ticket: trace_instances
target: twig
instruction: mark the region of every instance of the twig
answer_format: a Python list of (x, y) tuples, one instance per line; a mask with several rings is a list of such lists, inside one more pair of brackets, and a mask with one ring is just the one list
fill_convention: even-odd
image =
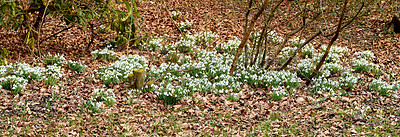
[(162, 75), (158, 78), (155, 80), (153, 81), (155, 82), (159, 80), (163, 77), (168, 73), (168, 70), (172, 63), (173, 62), (170, 62), (167, 68), (166, 67), (166, 71), (162, 74), (164, 75)]
[(252, 6), (253, 0), (250, 0), (249, 3), (247, 11), (245, 15), (245, 20), (246, 20), (244, 28), (244, 32), (245, 34), (247, 30), (248, 20), (248, 16), (250, 12)]
[[(345, 28), (353, 22), (358, 16), (361, 12), (365, 5), (363, 2), (360, 8), (356, 14), (356, 15), (352, 17), (353, 18), (347, 21), (345, 21), (345, 24), (340, 28), (341, 30)], [(325, 37), (328, 37), (334, 35), (335, 33), (334, 32), (326, 35), (322, 35)], [(333, 26), (331, 27), (336, 27), (337, 25)]]
[(47, 37), (42, 41), (40, 41), (39, 45), (40, 44), (44, 41), (45, 41), (53, 37), (54, 37), (59, 34), (63, 32), (72, 28), (73, 27), (75, 26), (73, 25), (71, 26), (70, 26), (66, 28), (65, 28), (62, 30), (48, 37)]
[[(294, 31), (286, 35), (286, 36), (283, 43), (281, 45), (278, 50), (277, 50), (272, 58), (273, 59), (268, 60), (267, 64), (266, 69), (269, 69), (270, 65), (271, 67), (272, 62), (274, 62), (278, 54), (280, 53), (287, 43), (290, 37), (295, 34), (299, 32), (305, 28), (310, 22), (312, 22), (317, 19), (320, 14), (316, 14), (313, 19), (305, 23), (303, 23), (303, 25)], [(304, 44), (303, 42), (304, 45), (308, 43), (309, 41), (308, 42)]]
[(285, 0), (280, 0), (275, 6), (272, 10), (268, 17), (267, 21), (265, 22), (265, 26), (264, 26), (262, 34), (260, 36), (258, 43), (257, 51), (256, 52), (255, 57), (253, 56), (251, 57), (254, 57), (253, 62), (250, 64), (253, 65), (255, 64), (258, 57), (261, 46), (265, 44), (264, 53), (262, 57), (262, 59), (260, 65), (261, 66), (265, 63), (265, 59), (267, 51), (267, 45), (264, 43), (267, 43), (267, 37), (270, 31), (268, 31), (266, 30), (267, 26), (270, 22), (273, 17), (274, 17), (275, 13), (279, 7), (283, 2)]
[(286, 67), (297, 54), (300, 50), (301, 49), (312, 40), (319, 35), (323, 33), (322, 32), (321, 30), (319, 31), (307, 39), (303, 44), (299, 46), (296, 50), (289, 58), (278, 70), (282, 70), (286, 68)]
[[(266, 53), (267, 47), (266, 45), (264, 51), (264, 52), (260, 65), (260, 67), (264, 67), (265, 63), (267, 63), (267, 67), (266, 68), (268, 69), (271, 62), (269, 60), (271, 59), (268, 59), (268, 62), (266, 62), (267, 52)], [(294, 20), (294, 18), (300, 16), (304, 11), (305, 13), (305, 9), (302, 10), (301, 9), (299, 13), (298, 13), (292, 18), (283, 23), (276, 25), (272, 26), (271, 30), (274, 30), (274, 28), (282, 24), (287, 24), (289, 22)], [(277, 54), (276, 52), (274, 56), (275, 58), (279, 52), (282, 50), (283, 46), (281, 46), (279, 50), (278, 48)], [(280, 6), (282, 4), (283, 0), (278, 3), (278, 5), (273, 9), (276, 10), (277, 10), (278, 6)], [(269, 18), (268, 19), (268, 23), (271, 20), (272, 16), (271, 14)], [(285, 41), (282, 45), (286, 45), (287, 41), (285, 38), (286, 43)], [(289, 35), (288, 33), (287, 35)], [(274, 58), (273, 60), (275, 60)]]
[[(253, 58), (253, 61), (250, 60), (250, 66), (253, 66), (255, 64), (256, 60), (257, 60), (261, 45), (263, 45), (263, 41), (264, 41), (263, 39), (265, 34), (267, 30), (267, 24), (264, 24), (264, 26), (260, 35), (260, 39), (259, 37), (258, 41), (255, 41), (255, 46), (254, 44), (253, 49), (251, 53), (251, 57)], [(247, 55), (247, 51), (245, 51), (245, 55)], [(246, 45), (245, 48), (247, 47)], [(247, 61), (247, 56), (246, 59)]]
[[(244, 34), (245, 34), (247, 30), (248, 20), (248, 16), (250, 12), (252, 6), (253, 0), (250, 0), (249, 3), (247, 11), (245, 15), (245, 22), (246, 20), (244, 28)], [(244, 47), (245, 53), (245, 58), (244, 60), (245, 68), (247, 68), (248, 62), (248, 56), (247, 52), (248, 48), (247, 46)]]
[(43, 13), (41, 23), (39, 24), (38, 33), (37, 39), (37, 43), (38, 49), (40, 46), (41, 41), (40, 43), (40, 37), (42, 25), (45, 19), (46, 13), (47, 10), (50, 3), (51, 1), (52, 3), (52, 0), (48, 0), (50, 1), (47, 1), (46, 6)]

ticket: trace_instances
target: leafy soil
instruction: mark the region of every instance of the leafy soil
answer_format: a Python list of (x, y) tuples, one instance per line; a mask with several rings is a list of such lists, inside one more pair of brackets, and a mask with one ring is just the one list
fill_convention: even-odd
[[(210, 93), (195, 93), (192, 98), (183, 99), (176, 105), (164, 105), (152, 91), (138, 96), (132, 105), (127, 105), (125, 84), (112, 85), (117, 101), (112, 107), (105, 107), (101, 113), (93, 113), (82, 106), (79, 100), (90, 98), (94, 89), (103, 87), (103, 83), (99, 80), (90, 78), (100, 66), (106, 66), (110, 61), (97, 60), (93, 61), (90, 51), (106, 46), (99, 42), (111, 38), (111, 34), (100, 34), (95, 40), (93, 45), (87, 46), (91, 35), (77, 26), (48, 40), (41, 45), (40, 49), (47, 52), (64, 54), (67, 59), (82, 60), (88, 66), (86, 72), (77, 72), (66, 68), (63, 74), (62, 85), (51, 88), (47, 87), (43, 82), (33, 81), (25, 88), (23, 93), (14, 96), (8, 91), (1, 88), (0, 99), (0, 136), (25, 135), (29, 136), (46, 135), (75, 136), (79, 135), (102, 136), (128, 135), (151, 136), (177, 136), (230, 135), (251, 136), (271, 135), (308, 136), (339, 136), (344, 135), (365, 136), (369, 135), (388, 136), (400, 136), (400, 98), (381, 96), (377, 93), (369, 89), (368, 84), (358, 84), (354, 90), (341, 97), (332, 97), (328, 95), (315, 95), (310, 92), (310, 87), (304, 87), (296, 91), (293, 96), (288, 96), (277, 102), (270, 99), (268, 89), (254, 88), (248, 85), (244, 86), (245, 90), (238, 101), (232, 102), (227, 99), (228, 95), (217, 96)], [(242, 2), (230, 1), (201, 1), (193, 0), (185, 1), (173, 0), (164, 2), (138, 1), (139, 10), (143, 18), (141, 22), (142, 28), (139, 35), (146, 36), (165, 36), (173, 42), (182, 33), (178, 29), (166, 11), (180, 10), (183, 15), (178, 18), (176, 22), (187, 20), (194, 22), (190, 30), (201, 32), (210, 30), (220, 35), (222, 42), (231, 39), (236, 36), (241, 38), (245, 19), (244, 15), (246, 7)], [(337, 41), (335, 45), (347, 46), (352, 52), (370, 50), (375, 54), (374, 63), (384, 66), (385, 74), (381, 78), (390, 81), (400, 80), (400, 49), (399, 34), (390, 34), (380, 33), (380, 29), (390, 19), (393, 12), (400, 12), (393, 5), (400, 5), (398, 1), (381, 1), (371, 9), (371, 13), (362, 17), (343, 32)], [(11, 51), (9, 63), (22, 62), (32, 63), (42, 61), (40, 56), (30, 54), (28, 49), (21, 41), (21, 33), (1, 30), (0, 35), (0, 47)], [(116, 50), (118, 55), (137, 54), (149, 57), (157, 54), (139, 50), (134, 47), (120, 47)], [(65, 27), (52, 22), (57, 19), (49, 19), (42, 31), (48, 36)], [(361, 79), (366, 82), (371, 81), (374, 75), (365, 74)], [(315, 41), (327, 43), (327, 39), (319, 39)], [(27, 109), (23, 107), (22, 103), (30, 103)]]

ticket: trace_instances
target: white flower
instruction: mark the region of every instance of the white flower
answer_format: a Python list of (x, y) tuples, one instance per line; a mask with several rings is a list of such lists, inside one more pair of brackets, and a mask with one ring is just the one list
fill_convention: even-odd
[(48, 55), (45, 55), (45, 58), (50, 59), (57, 59), (57, 60), (61, 62), (59, 63), (65, 63), (65, 59), (63, 55), (61, 53), (61, 55), (58, 53), (53, 55), (48, 52)]
[(298, 38), (300, 37), (296, 37), (292, 39), (289, 39), (289, 42), (291, 42), (295, 44), (301, 44), (305, 42), (307, 40), (303, 39)]
[(380, 78), (379, 79), (375, 79), (369, 84), (374, 85), (376, 86), (378, 90), (385, 89), (387, 89), (388, 90), (393, 88), (393, 86), (387, 83)]
[(175, 18), (179, 16), (180, 14), (181, 16), (181, 12), (179, 11), (172, 11), (171, 13), (174, 18), (175, 16)]
[(189, 22), (187, 19), (185, 22), (181, 22), (177, 25), (179, 25), (179, 29), (184, 29), (189, 28), (192, 24), (192, 22)]
[(57, 79), (58, 79), (62, 77), (62, 70), (61, 66), (53, 65), (49, 66), (48, 66), (46, 71), (46, 75), (52, 76), (53, 77)]
[(360, 58), (358, 59), (354, 58), (353, 61), (353, 66), (356, 67), (370, 67), (374, 66), (374, 64), (370, 62), (366, 59), (364, 58)]
[(366, 51), (358, 52), (355, 53), (355, 55), (358, 55), (358, 58), (363, 59), (369, 60), (375, 58), (374, 53), (370, 52), (372, 51), (367, 50)]
[(276, 87), (272, 88), (272, 91), (270, 91), (270, 94), (275, 94), (277, 96), (286, 96), (287, 95), (286, 92), (285, 88), (281, 86)]
[[(15, 91), (19, 91), (24, 88), (28, 84), (28, 80), (24, 79), (24, 78), (13, 75), (9, 75), (11, 76), (1, 77), (0, 79), (0, 83), (9, 81), (12, 85), (10, 85), (11, 89), (11, 90)], [(14, 81), (12, 82), (11, 83), (10, 81)]]

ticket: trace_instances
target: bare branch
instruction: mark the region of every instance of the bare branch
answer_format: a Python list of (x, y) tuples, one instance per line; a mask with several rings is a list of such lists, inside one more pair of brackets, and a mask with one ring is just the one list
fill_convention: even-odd
[[(341, 30), (345, 28), (349, 25), (358, 17), (365, 5), (363, 2), (360, 8), (356, 14), (357, 15), (353, 16), (350, 20), (345, 21), (345, 24), (340, 28)], [(328, 37), (334, 35), (335, 33), (334, 32), (329, 34), (323, 35), (324, 37)], [(337, 25), (333, 26), (331, 27), (336, 27)]]
[[(278, 70), (281, 70), (286, 68), (287, 66), (291, 61), (297, 54), (300, 50), (302, 48), (307, 44), (313, 39), (317, 36), (323, 34), (323, 32), (327, 30), (336, 26), (338, 25), (334, 25), (332, 26), (326, 27), (322, 29), (321, 29), (316, 33), (304, 42), (301, 46), (298, 47), (294, 53), (295, 54), (292, 54), (289, 58)], [(355, 16), (351, 17), (353, 18), (347, 21), (344, 21), (347, 23), (343, 25), (344, 26), (340, 28), (341, 30), (343, 29), (353, 22), (359, 15), (359, 14), (364, 7), (364, 3), (363, 2), (361, 7)], [(334, 34), (336, 32), (334, 32), (329, 34), (323, 35), (324, 37), (326, 36), (330, 36)]]
[(300, 50), (301, 49), (307, 44), (310, 42), (319, 35), (323, 33), (322, 32), (321, 30), (319, 31), (310, 37), (303, 43), (301, 43), (303, 44), (299, 46), (296, 50), (289, 58), (278, 70), (282, 70), (286, 68), (287, 66), (291, 61), (297, 54)]
[(247, 11), (245, 15), (245, 20), (246, 20), (244, 28), (244, 32), (245, 34), (247, 30), (248, 20), (248, 16), (250, 12), (252, 6), (253, 0), (250, 0), (249, 3)]
[(48, 37), (47, 37), (41, 41), (40, 42), (39, 44), (43, 43), (42, 42), (47, 40), (53, 37), (54, 37), (59, 34), (63, 32), (72, 28), (73, 27), (75, 26), (73, 25), (68, 27), (67, 27), (56, 33)]
[[(266, 69), (269, 69), (270, 65), (271, 67), (272, 62), (274, 62), (275, 61), (278, 54), (280, 53), (287, 43), (289, 38), (293, 35), (299, 32), (304, 29), (307, 25), (317, 19), (320, 14), (316, 14), (313, 18), (313, 19), (305, 23), (303, 23), (303, 25), (294, 31), (286, 35), (284, 42), (282, 43), (278, 50), (277, 50), (272, 58), (272, 59), (269, 60), (267, 64)], [(312, 40), (311, 38), (310, 42)]]

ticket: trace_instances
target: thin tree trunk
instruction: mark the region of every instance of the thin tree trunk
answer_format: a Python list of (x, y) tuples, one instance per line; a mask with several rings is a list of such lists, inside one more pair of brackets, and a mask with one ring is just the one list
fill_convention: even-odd
[(244, 47), (245, 53), (245, 57), (244, 61), (245, 69), (247, 69), (248, 63), (248, 58), (249, 58), (247, 53), (248, 51), (248, 47), (246, 46)]
[[(272, 58), (273, 59), (268, 59), (267, 65), (265, 69), (269, 69), (269, 68), (273, 61), (275, 61), (276, 57), (281, 51), (285, 46), (286, 45), (288, 40), (291, 36), (295, 34), (305, 27), (304, 23), (300, 28), (286, 35), (286, 36), (283, 43), (281, 45), (277, 51)], [(263, 58), (263, 60), (260, 65), (262, 67), (264, 67), (266, 55), (266, 53), (264, 53)], [(304, 10), (301, 10), (299, 14), (295, 16), (301, 16), (299, 15), (304, 14), (306, 8), (302, 9)], [(283, 2), (284, 1), (282, 1), (278, 4), (281, 5), (279, 4)], [(306, 3), (305, 6), (307, 5)]]
[(248, 28), (246, 29), (246, 33), (245, 33), (243, 38), (235, 54), (235, 57), (232, 64), (230, 69), (229, 74), (230, 75), (232, 76), (234, 71), (235, 71), (238, 61), (239, 58), (241, 54), (242, 50), (245, 45), (252, 30), (254, 26), (255, 22), (257, 19), (265, 9), (267, 5), (269, 2), (269, 0), (264, 0), (263, 4), (261, 8), (253, 17)]
[[(250, 0), (249, 3), (247, 11), (245, 15), (245, 20), (246, 20), (244, 28), (244, 34), (245, 34), (247, 30), (248, 20), (248, 16), (250, 12), (250, 10), (252, 6), (253, 0)], [(245, 68), (247, 68), (248, 64), (248, 54), (245, 54), (244, 65), (245, 63)], [(247, 53), (248, 48), (247, 46), (243, 47), (245, 48), (245, 53)]]
[[(253, 56), (251, 56), (253, 59), (250, 64), (250, 66), (253, 66), (255, 64), (256, 60), (257, 60), (261, 45), (264, 43), (262, 43), (263, 39), (263, 38), (266, 32), (266, 24), (265, 24), (261, 34), (260, 35), (260, 36), (256, 44), (257, 45), (254, 45), (252, 54), (251, 55)], [(254, 50), (256, 50), (255, 54), (254, 55)]]
[[(300, 46), (296, 50), (293, 55), (291, 55), (287, 61), (277, 70), (280, 70), (285, 69), (287, 66), (300, 50), (302, 48), (313, 39), (317, 36), (321, 34), (322, 34), (323, 31), (327, 30), (336, 26), (338, 25), (334, 25), (332, 26), (326, 27), (322, 29), (321, 29), (316, 33), (308, 39), (307, 39), (305, 43), (304, 43)], [(346, 21), (346, 24), (342, 25), (344, 26), (339, 29), (341, 30), (349, 25), (359, 16), (361, 12), (364, 7), (365, 4), (363, 2), (360, 8), (356, 14), (350, 20)], [(335, 34), (335, 32), (327, 34), (321, 36), (326, 37), (327, 37), (331, 36)]]
[(245, 15), (245, 20), (246, 20), (244, 28), (244, 35), (246, 33), (247, 29), (248, 22), (248, 18), (250, 11), (250, 10), (252, 6), (253, 0), (250, 0), (249, 3), (247, 11)]
[[(264, 40), (263, 41), (265, 45), (263, 49), (264, 49), (263, 55), (261, 61), (261, 62), (259, 65), (261, 69), (264, 65), (265, 63), (266, 54), (268, 53), (267, 50), (268, 52), (267, 47), (268, 47), (267, 45), (268, 33), (267, 30), (263, 36)], [(278, 2), (278, 3), (273, 9), (268, 17), (267, 22), (266, 20), (266, 24), (270, 24), (269, 23), (275, 14), (274, 14), (279, 7), (283, 2), (285, 0), (282, 0)]]
[(339, 21), (337, 29), (334, 36), (333, 36), (328, 45), (327, 49), (326, 49), (324, 54), (317, 66), (309, 78), (309, 80), (307, 80), (306, 84), (308, 85), (311, 81), (312, 78), (316, 75), (323, 64), (325, 60), (329, 53), (330, 49), (334, 42), (338, 38), (344, 16), (344, 12), (345, 13), (348, 1), (349, 0), (346, 0), (344, 3), (344, 7), (343, 7), (341, 15)]
[(265, 46), (263, 48), (264, 50), (263, 55), (261, 61), (260, 65), (259, 63), (260, 68), (263, 68), (265, 63), (265, 59), (270, 48), (268, 49), (266, 49), (270, 46), (266, 46), (269, 44), (267, 44), (268, 40), (268, 38), (267, 36), (264, 40)]

